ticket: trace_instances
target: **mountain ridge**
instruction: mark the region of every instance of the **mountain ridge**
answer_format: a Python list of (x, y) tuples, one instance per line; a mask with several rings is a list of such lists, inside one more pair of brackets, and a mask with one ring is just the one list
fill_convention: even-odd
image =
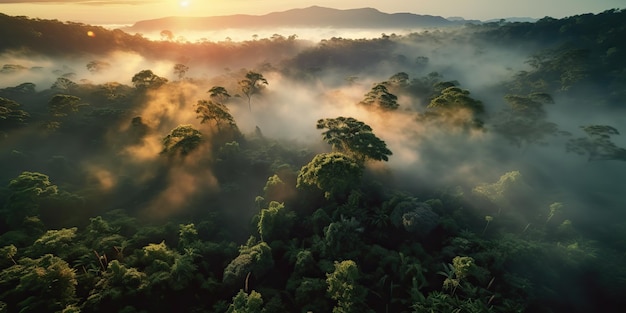
[(158, 31), (166, 29), (173, 31), (194, 30), (209, 30), (235, 28), (265, 28), (288, 27), (302, 28), (306, 27), (357, 28), (390, 28), (439, 27), (454, 26), (472, 22), (481, 22), (472, 20), (452, 21), (440, 16), (422, 15), (411, 13), (385, 13), (373, 8), (339, 9), (317, 6), (313, 6), (305, 8), (297, 8), (284, 11), (273, 12), (262, 15), (249, 15), (243, 14), (201, 17), (179, 17), (175, 16), (139, 21), (123, 30), (128, 31)]

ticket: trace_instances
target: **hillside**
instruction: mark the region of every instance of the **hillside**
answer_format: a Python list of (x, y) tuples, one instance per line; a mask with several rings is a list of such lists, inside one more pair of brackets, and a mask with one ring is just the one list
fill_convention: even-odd
[(202, 17), (168, 17), (157, 19), (140, 21), (125, 30), (131, 32), (138, 32), (159, 31), (165, 29), (174, 31), (191, 30), (208, 30), (234, 28), (263, 28), (294, 27), (298, 28), (311, 27), (358, 28), (413, 28), (438, 27), (459, 25), (472, 21), (451, 21), (439, 16), (421, 15), (409, 13), (384, 13), (372, 8), (365, 8), (342, 10), (315, 6), (306, 8), (289, 10), (281, 12), (275, 12), (264, 15), (237, 15)]

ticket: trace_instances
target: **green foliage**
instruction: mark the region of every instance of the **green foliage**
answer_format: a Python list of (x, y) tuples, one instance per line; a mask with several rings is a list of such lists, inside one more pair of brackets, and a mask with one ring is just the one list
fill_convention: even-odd
[(188, 125), (180, 125), (175, 128), (167, 135), (162, 139), (163, 147), (162, 154), (177, 155), (185, 156), (198, 148), (202, 140), (202, 134), (191, 125), (187, 124)]
[(275, 175), (269, 177), (263, 189), (265, 197), (264, 198), (268, 200), (279, 201), (283, 200), (287, 198), (293, 194), (293, 189), (292, 191), (293, 186), (289, 186), (285, 184), (281, 178), (277, 174), (273, 174)]
[(13, 312), (54, 312), (63, 310), (66, 306), (76, 301), (76, 287), (77, 283), (75, 273), (63, 259), (52, 255), (48, 254), (36, 259), (22, 258), (15, 265), (0, 271), (0, 297), (7, 305), (8, 311)]
[(395, 110), (400, 106), (397, 102), (397, 96), (389, 92), (387, 88), (384, 84), (376, 84), (366, 95), (365, 93), (365, 97), (360, 103), (361, 105), (368, 106), (375, 106), (383, 110)]
[(111, 66), (111, 64), (105, 61), (97, 60), (92, 60), (86, 64), (86, 69), (93, 74), (99, 73), (103, 71), (108, 70)]
[(563, 206), (564, 206), (563, 203), (559, 202), (553, 202), (549, 207), (549, 211), (548, 216), (546, 220), (546, 223), (550, 222), (551, 219), (555, 216), (561, 213)]
[(283, 203), (280, 203), (275, 201), (271, 201), (268, 208), (265, 208), (261, 210), (257, 227), (262, 240), (269, 242), (280, 239), (286, 239), (295, 220), (295, 213), (285, 208)]
[[(476, 313), (503, 312), (505, 311), (500, 311), (479, 299), (459, 299), (458, 297), (437, 291), (429, 293), (425, 300), (418, 302), (413, 305), (414, 313), (428, 312), (451, 313), (457, 313), (461, 312)], [(510, 308), (505, 312), (521, 312), (521, 308)]]
[(416, 198), (406, 197), (397, 197), (390, 200), (383, 205), (390, 208), (391, 212), (389, 216), (391, 223), (398, 228), (402, 228), (407, 231), (422, 236), (426, 235), (432, 231), (439, 223), (440, 218), (427, 203), (418, 202)]
[(530, 188), (524, 181), (522, 175), (519, 171), (511, 171), (502, 175), (496, 183), (488, 184), (484, 184), (473, 188), (472, 192), (484, 196), (500, 208), (510, 208), (515, 204), (512, 200), (526, 195), (530, 192)]
[(125, 302), (138, 296), (147, 288), (148, 282), (146, 274), (139, 271), (135, 268), (129, 268), (115, 259), (108, 264), (107, 268), (95, 285), (85, 302), (85, 307), (93, 310), (97, 310), (101, 307), (106, 307), (113, 304), (121, 309)]
[(253, 290), (248, 294), (241, 289), (233, 299), (228, 308), (227, 313), (261, 313), (266, 311), (263, 308), (263, 300), (261, 294)]
[(577, 48), (572, 48), (565, 45), (554, 49), (549, 49), (530, 57), (526, 62), (532, 67), (532, 71), (528, 72), (521, 72), (517, 78), (518, 82), (517, 89), (524, 90), (538, 90), (544, 92), (550, 89), (564, 91), (568, 90), (588, 75), (589, 71), (587, 61), (590, 55), (590, 50)]
[(423, 117), (432, 118), (454, 127), (460, 127), (464, 129), (474, 128), (478, 129), (482, 128), (484, 123), (482, 119), (484, 112), (484, 106), (481, 101), (472, 98), (469, 91), (454, 86), (443, 89), (437, 96), (432, 99), (427, 107), (427, 111)]
[(210, 122), (208, 121), (213, 121), (219, 132), (224, 125), (234, 130), (237, 130), (237, 126), (235, 122), (234, 118), (229, 112), (228, 108), (224, 105), (218, 102), (214, 102), (211, 100), (199, 100), (196, 106), (197, 119), (201, 119), (202, 124)]
[(40, 256), (46, 254), (52, 254), (65, 259), (67, 256), (72, 254), (72, 250), (77, 248), (75, 245), (75, 240), (77, 229), (78, 228), (74, 227), (68, 229), (64, 228), (59, 230), (48, 230), (38, 239), (34, 243), (29, 250), (29, 254), (36, 256)]
[(518, 147), (524, 144), (529, 145), (535, 143), (544, 143), (545, 137), (559, 134), (558, 125), (547, 121), (547, 115), (543, 105), (555, 103), (552, 98), (548, 93), (532, 93), (526, 96), (518, 95), (507, 95), (504, 97), (509, 107), (497, 115), (494, 119), (493, 129)]
[(134, 75), (131, 79), (133, 84), (136, 88), (140, 90), (155, 89), (167, 83), (168, 81), (166, 78), (160, 77), (152, 72), (151, 70), (142, 70)]
[(11, 180), (8, 186), (10, 193), (2, 212), (8, 224), (15, 227), (21, 224), (27, 216), (38, 216), (40, 204), (44, 198), (57, 194), (58, 190), (57, 186), (51, 183), (47, 175), (36, 172), (26, 172), (21, 173), (17, 178)]
[(360, 222), (353, 217), (349, 219), (342, 217), (340, 221), (330, 223), (327, 227), (324, 228), (324, 255), (330, 259), (337, 259), (357, 257), (361, 252), (364, 247), (361, 237), (365, 229), (361, 226)]
[(328, 129), (322, 133), (322, 139), (332, 146), (335, 151), (341, 152), (349, 156), (362, 163), (366, 160), (388, 161), (388, 157), (393, 153), (387, 148), (386, 143), (373, 134), (372, 129), (369, 125), (350, 117), (339, 117), (322, 119), (317, 121), (317, 129)]
[(610, 137), (614, 135), (619, 135), (618, 130), (613, 127), (606, 125), (592, 125), (588, 126), (580, 126), (587, 136), (568, 140), (566, 147), (567, 151), (576, 153), (580, 155), (588, 155), (588, 161), (609, 160), (615, 160), (626, 161), (626, 149), (619, 147), (611, 141)]
[(0, 129), (6, 129), (11, 127), (20, 126), (24, 125), (29, 118), (30, 120), (30, 114), (24, 110), (18, 109), (22, 106), (15, 101), (6, 98), (0, 97)]
[(302, 167), (297, 179), (297, 187), (301, 188), (305, 186), (315, 186), (324, 192), (326, 199), (333, 197), (344, 195), (359, 185), (363, 170), (363, 167), (349, 157), (341, 153), (323, 153), (315, 156), (313, 160), (306, 165)]
[(389, 78), (385, 83), (393, 87), (398, 88), (404, 87), (408, 86), (410, 82), (409, 79), (409, 75), (405, 72), (399, 72), (389, 77)]
[(246, 276), (251, 272), (256, 278), (261, 277), (267, 273), (274, 265), (274, 261), (272, 257), (271, 249), (269, 245), (263, 241), (256, 243), (254, 239), (251, 237), (247, 244), (241, 247), (239, 255), (228, 264), (224, 270), (223, 277), (223, 282), (230, 285), (238, 283), (243, 284)]
[(83, 105), (80, 98), (72, 95), (62, 94), (57, 94), (50, 99), (48, 103), (48, 108), (53, 117), (62, 117), (66, 116), (71, 113), (78, 112), (79, 108)]
[(239, 81), (239, 86), (241, 90), (244, 94), (247, 97), (250, 111), (252, 110), (250, 104), (252, 95), (259, 93), (262, 89), (263, 84), (267, 85), (268, 83), (267, 79), (264, 78), (262, 74), (250, 71), (245, 74), (245, 79)]
[(183, 79), (186, 74), (189, 70), (189, 68), (187, 65), (179, 63), (178, 63), (174, 65), (173, 70), (174, 74), (177, 75), (178, 79), (181, 80)]
[(296, 304), (304, 310), (315, 312), (330, 312), (330, 305), (326, 297), (328, 285), (324, 279), (304, 277), (300, 282), (295, 291), (295, 298)]
[(188, 224), (180, 224), (179, 229), (179, 240), (178, 245), (179, 249), (193, 248), (199, 240), (198, 236), (198, 232), (195, 227), (196, 226), (192, 223)]
[(71, 92), (78, 88), (78, 84), (77, 84), (69, 79), (64, 77), (58, 77), (51, 87), (52, 90), (55, 90), (65, 92)]
[(0, 256), (4, 258), (5, 259), (1, 261), (0, 266), (0, 268), (5, 268), (4, 263), (5, 265), (5, 260), (9, 260), (15, 265), (17, 264), (14, 258), (14, 257), (17, 253), (17, 247), (12, 244), (11, 245), (5, 246), (1, 248), (0, 249)]
[(210, 94), (210, 98), (216, 102), (222, 104), (224, 104), (231, 96), (225, 88), (221, 86), (214, 86), (207, 92)]
[(360, 275), (359, 270), (355, 262), (351, 260), (346, 260), (341, 262), (334, 262), (334, 272), (326, 274), (328, 287), (327, 292), (330, 297), (337, 302), (332, 311), (334, 313), (368, 312), (368, 309), (364, 302), (368, 291), (358, 283)]

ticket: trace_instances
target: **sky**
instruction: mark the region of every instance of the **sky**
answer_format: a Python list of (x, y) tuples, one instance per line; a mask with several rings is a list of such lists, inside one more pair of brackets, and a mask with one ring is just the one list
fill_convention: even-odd
[(483, 20), (512, 17), (524, 17), (541, 18), (547, 16), (558, 18), (585, 13), (598, 13), (611, 8), (626, 8), (626, 0), (450, 0), (323, 0), (304, 0), (300, 1), (288, 0), (129, 0), (37, 0), (33, 1), (21, 0), (0, 0), (0, 12), (8, 15), (33, 17), (47, 19), (54, 19), (92, 24), (131, 24), (137, 21), (170, 16), (210, 16), (240, 14), (263, 15), (271, 12), (308, 7), (314, 5), (340, 9), (371, 7), (387, 13), (410, 12), (410, 13), (448, 17), (460, 17)]

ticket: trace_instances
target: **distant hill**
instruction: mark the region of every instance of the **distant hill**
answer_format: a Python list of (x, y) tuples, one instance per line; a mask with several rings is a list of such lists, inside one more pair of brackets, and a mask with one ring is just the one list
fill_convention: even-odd
[(539, 20), (540, 19), (528, 17), (507, 17), (509, 18), (496, 19), (492, 19), (485, 21), (485, 23), (496, 22), (500, 22), (498, 21), (504, 20), (507, 22), (526, 22), (533, 23)]
[(301, 28), (310, 27), (357, 28), (405, 28), (428, 27), (440, 27), (461, 25), (469, 21), (452, 21), (439, 16), (423, 15), (408, 13), (384, 13), (372, 8), (365, 8), (342, 10), (315, 6), (311, 7), (271, 13), (264, 15), (238, 15), (203, 17), (170, 17), (140, 21), (123, 30), (131, 32), (137, 32), (160, 31), (165, 29), (173, 31), (192, 30), (209, 30), (233, 28), (266, 28), (289, 27)]

